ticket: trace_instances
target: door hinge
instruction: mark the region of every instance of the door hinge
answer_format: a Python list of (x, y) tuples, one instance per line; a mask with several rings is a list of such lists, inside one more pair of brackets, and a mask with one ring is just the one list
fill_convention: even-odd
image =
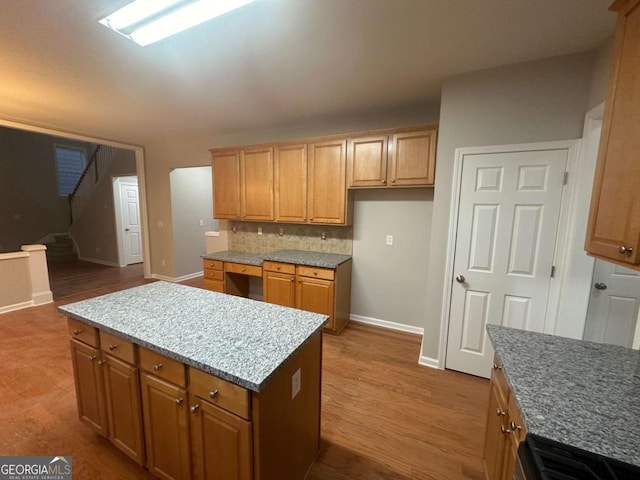
[(569, 174), (566, 170), (564, 173), (563, 181), (563, 185), (567, 185), (568, 181), (568, 178)]
[(556, 267), (557, 266), (553, 265), (552, 264), (550, 277), (553, 278), (555, 277), (555, 271)]

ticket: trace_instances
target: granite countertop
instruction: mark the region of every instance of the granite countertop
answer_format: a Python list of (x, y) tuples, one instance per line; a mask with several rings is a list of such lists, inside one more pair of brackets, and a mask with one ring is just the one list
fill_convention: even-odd
[(337, 254), (320, 252), (297, 250), (280, 250), (270, 253), (261, 254), (235, 251), (226, 251), (210, 253), (203, 256), (202, 258), (223, 261), (241, 263), (252, 265), (261, 266), (264, 260), (310, 266), (329, 268), (335, 268), (352, 258), (350, 255)]
[(327, 316), (167, 282), (156, 282), (62, 306), (58, 311), (194, 367), (223, 378), (258, 393), (280, 367), (314, 334), (321, 331), (322, 327), (328, 320)]
[(506, 376), (529, 432), (547, 438), (592, 452), (640, 466), (640, 377), (634, 375), (640, 361), (640, 352), (622, 347), (570, 339), (493, 325), (488, 325), (487, 329)]

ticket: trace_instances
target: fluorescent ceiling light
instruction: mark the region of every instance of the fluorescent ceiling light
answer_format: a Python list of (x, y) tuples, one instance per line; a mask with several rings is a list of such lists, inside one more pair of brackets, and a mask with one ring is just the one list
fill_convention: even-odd
[(136, 0), (101, 20), (100, 23), (141, 45), (145, 46), (175, 34), (253, 2), (254, 0)]

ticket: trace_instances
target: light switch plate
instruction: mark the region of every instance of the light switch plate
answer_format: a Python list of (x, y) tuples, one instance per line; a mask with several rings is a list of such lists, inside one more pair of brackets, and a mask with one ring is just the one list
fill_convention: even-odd
[(393, 235), (387, 235), (386, 238), (386, 245), (388, 246), (392, 246), (393, 244)]
[(291, 386), (291, 398), (294, 399), (300, 391), (301, 389), (301, 370), (300, 368), (296, 370), (296, 372), (292, 375)]

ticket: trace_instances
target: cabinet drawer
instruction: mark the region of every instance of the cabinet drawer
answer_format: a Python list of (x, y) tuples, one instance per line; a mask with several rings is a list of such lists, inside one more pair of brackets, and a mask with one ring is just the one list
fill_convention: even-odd
[(101, 350), (122, 360), (131, 364), (135, 364), (135, 346), (130, 342), (121, 338), (104, 331), (100, 331), (100, 340)]
[(263, 270), (289, 274), (295, 274), (295, 266), (294, 264), (275, 262), (265, 261), (263, 264)]
[(221, 293), (224, 293), (224, 281), (212, 280), (205, 278), (204, 281), (204, 287), (205, 289)]
[(297, 274), (301, 276), (324, 279), (327, 280), (334, 280), (335, 275), (335, 271), (333, 269), (329, 269), (316, 267), (302, 266), (297, 266)]
[(223, 270), (223, 262), (221, 261), (208, 259), (204, 259), (203, 261), (203, 265), (205, 269), (222, 270)]
[(204, 269), (204, 278), (207, 279), (221, 281), (224, 279), (224, 273), (222, 270)]
[(236, 263), (225, 262), (225, 272), (236, 273), (244, 275), (255, 276), (262, 277), (262, 268), (258, 266)]
[(512, 395), (510, 396), (508, 409), (510, 422), (509, 425), (509, 429), (511, 430), (513, 439), (517, 449), (517, 444), (524, 440), (527, 432), (523, 422), (522, 417), (516, 404), (515, 397)]
[(185, 367), (183, 363), (177, 361), (143, 347), (139, 347), (139, 364), (140, 368), (149, 372), (156, 376), (166, 380), (177, 385), (184, 387), (186, 386), (185, 375)]
[(249, 393), (246, 389), (215, 376), (194, 368), (189, 368), (190, 380), (189, 389), (190, 393), (246, 419), (250, 419), (250, 407)]
[(98, 329), (75, 319), (68, 318), (68, 331), (72, 338), (94, 347), (99, 347), (99, 340)]

